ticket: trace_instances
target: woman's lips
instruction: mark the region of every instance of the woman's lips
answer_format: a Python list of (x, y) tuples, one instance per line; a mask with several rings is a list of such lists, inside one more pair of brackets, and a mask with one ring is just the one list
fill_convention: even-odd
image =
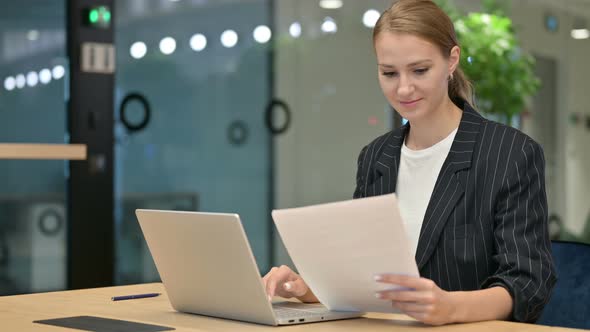
[(422, 98), (411, 101), (400, 101), (401, 104), (406, 107), (411, 107), (416, 105)]

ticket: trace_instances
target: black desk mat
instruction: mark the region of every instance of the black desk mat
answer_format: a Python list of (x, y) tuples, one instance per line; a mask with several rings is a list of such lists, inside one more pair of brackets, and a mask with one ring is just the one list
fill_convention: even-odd
[(50, 325), (61, 327), (77, 329), (86, 331), (99, 332), (154, 332), (175, 330), (175, 328), (157, 325), (148, 324), (122, 320), (90, 316), (77, 316), (73, 317), (68, 317), (34, 321), (34, 323)]

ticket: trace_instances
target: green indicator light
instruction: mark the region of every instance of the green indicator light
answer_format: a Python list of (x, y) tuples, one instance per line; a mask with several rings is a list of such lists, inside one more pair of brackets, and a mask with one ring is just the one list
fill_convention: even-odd
[(108, 6), (97, 6), (84, 9), (84, 24), (93, 28), (108, 29), (110, 26), (110, 22), (112, 19), (112, 14)]
[(97, 10), (94, 9), (90, 11), (89, 15), (89, 19), (91, 23), (95, 23), (98, 22), (99, 16), (99, 14)]
[(95, 9), (94, 9), (90, 11), (89, 16), (89, 21), (92, 23), (97, 23), (99, 18), (99, 14), (97, 10)]

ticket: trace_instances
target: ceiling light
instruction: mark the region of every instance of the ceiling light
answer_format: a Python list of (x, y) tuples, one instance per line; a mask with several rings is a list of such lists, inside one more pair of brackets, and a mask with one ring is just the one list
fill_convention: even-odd
[(588, 29), (582, 28), (584, 29), (572, 29), (571, 32), (571, 37), (574, 39), (580, 40), (583, 39), (588, 39), (590, 36), (590, 32)]
[(42, 69), (39, 73), (39, 81), (43, 84), (48, 84), (51, 80), (51, 71), (48, 69)]
[(321, 30), (325, 33), (332, 33), (332, 34), (337, 32), (337, 25), (335, 21), (330, 17), (326, 17), (323, 22), (321, 26)]
[(191, 37), (190, 42), (190, 46), (193, 50), (198, 52), (203, 50), (205, 49), (207, 44), (207, 40), (205, 36), (202, 34), (196, 34)]
[(57, 80), (62, 78), (65, 74), (65, 68), (61, 65), (56, 65), (52, 70), (53, 79)]
[(16, 87), (16, 81), (14, 77), (10, 76), (4, 80), (4, 86), (7, 91), (11, 91), (12, 90)]
[(172, 54), (175, 50), (176, 48), (176, 42), (174, 38), (170, 37), (165, 37), (160, 41), (159, 46), (160, 50), (163, 54), (168, 55)]
[(261, 43), (261, 44), (266, 43), (271, 39), (272, 35), (272, 33), (269, 27), (262, 25), (260, 26), (259, 26), (254, 29), (253, 36), (256, 42)]
[(290, 35), (294, 38), (297, 38), (301, 36), (302, 28), (301, 30), (301, 25), (299, 22), (295, 22), (290, 25), (289, 30)]
[(37, 30), (29, 30), (27, 34), (27, 39), (31, 41), (36, 41), (39, 37), (39, 31)]
[(24, 75), (22, 74), (18, 74), (16, 77), (16, 86), (19, 90), (20, 89), (24, 87), (26, 83), (26, 79)]
[(221, 37), (221, 41), (222, 45), (228, 48), (234, 47), (237, 44), (238, 40), (238, 36), (236, 32), (232, 30), (227, 30), (222, 33)]
[(137, 59), (141, 59), (142, 58), (146, 55), (147, 51), (147, 47), (145, 43), (140, 41), (136, 41), (138, 42), (133, 43), (130, 48), (130, 54), (133, 58)]
[(362, 20), (364, 25), (368, 28), (374, 28), (375, 25), (379, 18), (381, 14), (377, 10), (373, 9), (368, 9), (363, 15), (363, 16)]
[(343, 4), (341, 0), (321, 0), (319, 1), (319, 5), (321, 8), (328, 9), (337, 9), (341, 8)]
[(38, 74), (34, 71), (30, 71), (32, 72), (27, 73), (26, 79), (28, 87), (33, 87), (37, 85), (39, 81), (38, 76)]

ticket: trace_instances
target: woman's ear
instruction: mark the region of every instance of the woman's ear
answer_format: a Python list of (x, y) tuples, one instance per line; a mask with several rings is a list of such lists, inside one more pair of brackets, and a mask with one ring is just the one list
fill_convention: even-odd
[(455, 46), (451, 49), (449, 59), (449, 72), (450, 74), (454, 73), (454, 72), (458, 66), (460, 61), (460, 55), (461, 51), (459, 47)]

